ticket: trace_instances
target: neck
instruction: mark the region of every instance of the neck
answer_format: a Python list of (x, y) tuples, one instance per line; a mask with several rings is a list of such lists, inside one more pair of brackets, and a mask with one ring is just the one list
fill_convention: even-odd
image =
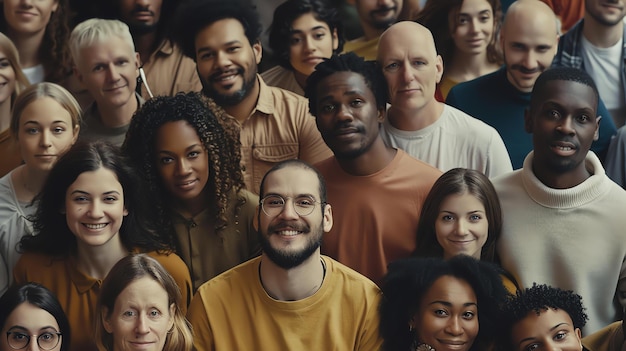
[(582, 183), (592, 175), (587, 169), (584, 161), (575, 169), (566, 173), (556, 173), (537, 165), (533, 159), (532, 170), (536, 177), (545, 185), (554, 189), (565, 189), (572, 188)]
[(361, 27), (362, 25), (365, 40), (368, 41), (381, 36), (384, 31), (370, 26), (368, 24), (361, 22)]
[(380, 135), (365, 153), (353, 159), (346, 159), (336, 158), (341, 168), (347, 173), (354, 176), (365, 176), (373, 174), (384, 168), (391, 163), (397, 152), (396, 149), (386, 146)]
[(226, 113), (234, 118), (242, 124), (250, 115), (256, 106), (259, 98), (260, 88), (260, 83), (257, 77), (254, 87), (242, 101), (235, 105), (227, 106), (222, 106)]
[(6, 35), (12, 40), (16, 47), (20, 57), (20, 64), (22, 68), (28, 68), (36, 66), (41, 63), (39, 56), (39, 50), (43, 41), (45, 31), (42, 31), (35, 33), (24, 34), (13, 31), (9, 29)]
[(117, 107), (109, 107), (105, 105), (97, 104), (97, 108), (100, 114), (101, 119), (104, 126), (110, 128), (114, 128), (123, 126), (129, 124), (132, 118), (133, 114), (137, 111), (138, 107), (138, 103), (137, 99), (134, 94), (129, 101), (125, 104), (121, 106)]
[(486, 50), (479, 54), (467, 54), (457, 50), (453, 56), (451, 61), (445, 70), (445, 76), (457, 82), (463, 82), (468, 81), (495, 71), (500, 67), (495, 63), (488, 62)]
[(617, 24), (613, 26), (608, 26), (601, 24), (596, 21), (589, 15), (585, 14), (584, 18), (583, 33), (584, 37), (592, 44), (597, 47), (604, 48), (610, 47), (614, 45), (622, 39), (624, 23), (621, 21)]
[(387, 112), (387, 118), (389, 119), (389, 123), (395, 128), (405, 131), (415, 131), (420, 130), (436, 122), (440, 118), (444, 108), (444, 104), (437, 101), (433, 98), (428, 104), (419, 109), (404, 109), (395, 105), (392, 105)]
[(300, 87), (304, 90), (306, 86), (306, 81), (308, 77), (308, 75), (306, 75), (296, 70), (292, 70), (293, 73), (296, 81)]
[(119, 239), (119, 234), (118, 234), (104, 245), (96, 247), (86, 245), (80, 242), (78, 244), (78, 248), (76, 258), (77, 266), (81, 271), (89, 276), (99, 280), (104, 279), (114, 265), (121, 259), (129, 254), (128, 250), (123, 245)]
[(157, 40), (156, 31), (140, 35), (135, 35), (134, 40), (136, 51), (140, 53), (141, 64), (143, 65), (149, 62), (150, 57), (158, 45)]
[(185, 218), (191, 218), (197, 215), (209, 207), (209, 198), (215, 198), (215, 195), (207, 195), (207, 187), (196, 197), (192, 199), (188, 200), (184, 200), (174, 199), (174, 207), (177, 212)]
[[(0, 103), (0, 132), (2, 132), (8, 129), (9, 129), (10, 125), (11, 117), (11, 96), (9, 96), (4, 102)], [(18, 84), (17, 82), (14, 84)]]
[(284, 301), (297, 301), (311, 296), (320, 289), (324, 279), (325, 271), (325, 265), (322, 260), (319, 249), (302, 263), (296, 267), (289, 269), (283, 269), (272, 262), (268, 257), (263, 254), (260, 263), (259, 272), (261, 283), (268, 295), (277, 300)]
[(50, 171), (37, 170), (30, 167), (26, 164), (25, 164), (18, 167), (14, 173), (13, 171), (12, 179), (18, 200), (22, 202), (31, 202), (41, 190), (46, 179)]

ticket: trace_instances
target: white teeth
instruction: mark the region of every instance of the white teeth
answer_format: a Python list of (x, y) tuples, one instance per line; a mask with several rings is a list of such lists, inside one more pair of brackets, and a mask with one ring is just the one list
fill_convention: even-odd
[(573, 149), (571, 147), (561, 146), (556, 146), (556, 148), (560, 149), (558, 150), (569, 151)]
[(180, 184), (184, 186), (192, 184), (194, 181), (195, 180), (193, 180)]
[(86, 223), (84, 224), (87, 228), (92, 229), (99, 229), (103, 228), (107, 225), (106, 223), (98, 224), (88, 224)]
[(294, 236), (300, 233), (302, 233), (298, 231), (291, 230), (289, 231), (280, 231), (276, 233), (283, 236)]

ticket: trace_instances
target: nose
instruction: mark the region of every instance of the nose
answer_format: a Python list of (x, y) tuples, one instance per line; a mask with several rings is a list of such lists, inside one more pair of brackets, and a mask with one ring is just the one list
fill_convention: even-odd
[(560, 133), (568, 135), (575, 135), (574, 122), (572, 117), (571, 116), (567, 116), (561, 120), (561, 122), (557, 127), (557, 129)]
[(405, 84), (407, 84), (411, 82), (415, 79), (411, 66), (409, 62), (404, 62), (401, 68), (402, 72), (402, 76)]
[(190, 165), (189, 161), (184, 158), (181, 158), (177, 164), (177, 166), (175, 170), (177, 175), (185, 175), (189, 173), (190, 173)]
[(232, 63), (232, 62), (227, 54), (223, 52), (219, 52), (217, 53), (216, 54), (216, 62), (219, 68), (220, 67), (227, 67), (233, 64)]
[(95, 200), (93, 200), (90, 205), (89, 210), (89, 214), (91, 218), (99, 218), (103, 217), (103, 214), (102, 207), (99, 201)]
[(456, 223), (456, 231), (457, 235), (461, 235), (463, 236), (467, 234), (467, 226), (464, 220), (457, 220)]
[(38, 345), (36, 337), (32, 336), (31, 337), (31, 338), (26, 350), (31, 351), (40, 351), (40, 349)]
[(351, 111), (349, 107), (344, 104), (342, 104), (337, 107), (337, 112), (336, 117), (339, 122), (353, 121), (353, 116)]
[(145, 334), (149, 333), (149, 329), (146, 316), (142, 314), (139, 314), (137, 319), (136, 328), (136, 333), (139, 334)]
[(446, 327), (445, 331), (449, 334), (454, 336), (461, 335), (463, 332), (459, 318), (455, 317), (450, 317), (446, 326)]
[(299, 216), (295, 210), (295, 207), (293, 202), (294, 200), (290, 198), (286, 198), (288, 199), (285, 199), (285, 203), (282, 212), (278, 215), (283, 219), (288, 220), (292, 220), (300, 218), (299, 217)]
[(119, 74), (118, 70), (114, 63), (110, 63), (108, 68), (107, 71), (107, 78), (108, 78), (110, 82), (117, 82), (121, 77)]
[(474, 33), (478, 32), (479, 25), (479, 19), (477, 18), (473, 18), (470, 22), (470, 33)]
[(393, 7), (393, 0), (377, 0), (377, 3), (378, 7), (388, 8)]
[(524, 56), (523, 64), (525, 68), (530, 69), (528, 70), (534, 69), (537, 65), (536, 56), (532, 50), (529, 50)]
[(43, 130), (40, 137), (40, 145), (41, 147), (46, 149), (51, 147), (51, 138), (50, 131), (46, 130)]
[(143, 7), (147, 7), (150, 3), (150, 1), (148, 0), (135, 0), (135, 4), (137, 5), (141, 5)]
[(28, 8), (32, 7), (32, 1), (34, 0), (21, 0), (20, 3), (23, 7), (28, 7)]
[(312, 52), (316, 51), (316, 47), (315, 46), (312, 38), (308, 37), (304, 39), (304, 47), (307, 51), (308, 52)]

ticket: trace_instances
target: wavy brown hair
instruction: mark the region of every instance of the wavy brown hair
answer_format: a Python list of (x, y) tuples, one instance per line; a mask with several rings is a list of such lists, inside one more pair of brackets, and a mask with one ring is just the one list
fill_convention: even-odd
[[(157, 132), (161, 126), (168, 122), (185, 121), (195, 130), (209, 156), (209, 179), (206, 186), (211, 188), (207, 193), (210, 197), (209, 202), (215, 215), (216, 231), (221, 231), (230, 223), (226, 212), (229, 204), (229, 197), (232, 191), (238, 192), (245, 187), (240, 163), (241, 159), (239, 133), (239, 128), (215, 102), (197, 93), (180, 93), (172, 97), (160, 96), (147, 101), (135, 114), (131, 122), (123, 147), (141, 173), (155, 199), (154, 203), (156, 219), (161, 228), (173, 234), (173, 227), (169, 214), (168, 200), (170, 196), (161, 184), (156, 162), (157, 158), (155, 148)], [(243, 199), (236, 205), (238, 210), (243, 203)]]

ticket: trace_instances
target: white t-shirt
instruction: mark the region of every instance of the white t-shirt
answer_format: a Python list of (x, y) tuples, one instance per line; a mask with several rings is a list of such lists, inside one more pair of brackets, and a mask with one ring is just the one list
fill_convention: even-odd
[(621, 63), (623, 59), (622, 55), (623, 39), (618, 41), (615, 45), (607, 48), (600, 48), (593, 45), (582, 35), (582, 55), (585, 69), (591, 76), (594, 80), (598, 88), (601, 97), (612, 116), (616, 126), (618, 128), (624, 125), (626, 120), (626, 102), (624, 89), (621, 80)]
[(43, 82), (45, 77), (45, 73), (43, 65), (40, 65), (42, 64), (27, 68), (22, 68), (22, 70), (24, 74), (27, 78), (29, 80), (30, 84), (34, 84), (38, 83)]

